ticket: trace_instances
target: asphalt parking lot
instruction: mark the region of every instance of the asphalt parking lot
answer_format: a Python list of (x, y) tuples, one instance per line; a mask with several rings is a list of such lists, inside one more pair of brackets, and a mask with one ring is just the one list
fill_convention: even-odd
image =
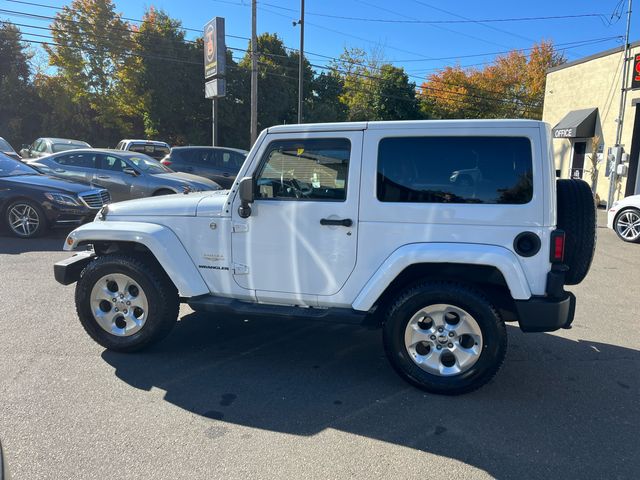
[(55, 283), (51, 264), (69, 255), (60, 251), (66, 231), (28, 242), (0, 235), (0, 434), (14, 479), (182, 478), (186, 479), (279, 478), (430, 478), (581, 478), (636, 479), (640, 444), (640, 245), (625, 244), (606, 228), (599, 228), (596, 257), (588, 280), (573, 289), (579, 300), (573, 329), (547, 334), (523, 334), (509, 326), (509, 350), (505, 365), (493, 382), (473, 394), (451, 398), (427, 395), (402, 382), (385, 360), (379, 331), (348, 326), (206, 317), (183, 307), (179, 324), (168, 339), (145, 353), (128, 355), (106, 352), (86, 336), (75, 315), (72, 288)]

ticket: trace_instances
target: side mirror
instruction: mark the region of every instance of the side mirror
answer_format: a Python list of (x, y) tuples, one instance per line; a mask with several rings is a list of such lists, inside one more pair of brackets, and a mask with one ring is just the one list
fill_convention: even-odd
[(250, 205), (254, 200), (254, 182), (252, 177), (245, 177), (240, 180), (239, 185), (239, 195), (241, 202), (238, 212), (241, 218), (248, 218), (251, 214), (251, 209)]
[(129, 167), (125, 167), (123, 170), (123, 173), (133, 176), (138, 176), (138, 173), (133, 168)]

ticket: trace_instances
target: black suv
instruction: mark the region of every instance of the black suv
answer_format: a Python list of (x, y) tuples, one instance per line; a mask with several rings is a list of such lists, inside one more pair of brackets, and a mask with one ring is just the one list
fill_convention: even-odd
[(244, 150), (222, 147), (192, 146), (186, 147), (173, 147), (170, 153), (160, 162), (175, 171), (191, 173), (213, 180), (225, 189), (229, 189), (233, 183), (237, 174), (243, 163), (248, 152)]

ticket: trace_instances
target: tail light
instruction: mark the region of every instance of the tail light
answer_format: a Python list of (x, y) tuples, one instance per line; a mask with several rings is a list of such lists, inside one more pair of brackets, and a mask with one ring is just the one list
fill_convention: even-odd
[(161, 160), (161, 163), (167, 167), (171, 165), (172, 163), (169, 158), (165, 158)]
[(564, 256), (565, 242), (566, 236), (564, 230), (556, 230), (551, 233), (550, 263), (562, 263), (564, 260)]

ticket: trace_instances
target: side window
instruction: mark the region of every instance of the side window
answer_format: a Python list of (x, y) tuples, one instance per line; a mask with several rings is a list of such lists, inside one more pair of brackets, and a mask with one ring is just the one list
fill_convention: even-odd
[(38, 141), (37, 141), (34, 147), (34, 150), (37, 152), (44, 152), (46, 148), (47, 144), (45, 140), (40, 140)]
[(122, 150), (123, 144), (125, 142), (120, 141), (116, 147), (116, 149), (120, 150), (121, 148)]
[(221, 167), (229, 171), (238, 171), (242, 165), (245, 158), (235, 152), (225, 151), (221, 151), (220, 154), (221, 163)]
[(257, 197), (264, 199), (315, 200), (342, 201), (346, 199), (347, 178), (351, 144), (347, 138), (324, 139), (286, 140), (272, 142), (264, 153), (259, 175), (257, 177)]
[(203, 157), (208, 167), (213, 168), (222, 168), (223, 164), (222, 163), (222, 155), (220, 150), (213, 149), (209, 149)]
[(471, 137), (394, 137), (381, 139), (378, 148), (377, 199), (383, 202), (449, 203), (503, 204), (527, 204), (533, 197), (532, 154), (531, 143), (527, 137)]
[(127, 166), (125, 162), (119, 158), (114, 156), (108, 155), (101, 155), (100, 163), (99, 169), (106, 170), (116, 172), (122, 172)]
[(77, 154), (73, 154), (63, 155), (55, 158), (55, 162), (61, 165), (74, 167), (87, 168), (91, 169), (95, 168), (95, 155), (87, 153), (81, 153)]

